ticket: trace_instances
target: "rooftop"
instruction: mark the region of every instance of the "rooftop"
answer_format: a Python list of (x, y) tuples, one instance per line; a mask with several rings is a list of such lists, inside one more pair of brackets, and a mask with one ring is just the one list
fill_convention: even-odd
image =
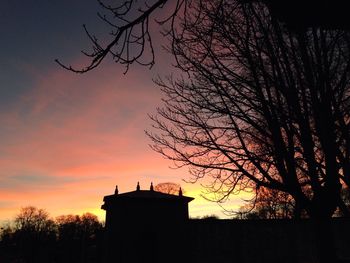
[(182, 191), (180, 187), (179, 194), (177, 195), (164, 193), (156, 191), (153, 189), (153, 185), (151, 184), (150, 190), (141, 190), (139, 184), (137, 184), (137, 186), (136, 191), (133, 191), (119, 194), (118, 187), (116, 186), (115, 194), (105, 196), (103, 200), (106, 202), (114, 200), (129, 199), (153, 199), (153, 200), (157, 199), (176, 200), (184, 202), (189, 202), (193, 200), (195, 198), (184, 196), (182, 195)]

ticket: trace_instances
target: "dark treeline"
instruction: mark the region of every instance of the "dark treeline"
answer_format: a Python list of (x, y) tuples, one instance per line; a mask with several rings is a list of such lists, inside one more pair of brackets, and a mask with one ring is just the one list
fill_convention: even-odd
[[(269, 189), (264, 187), (260, 187), (256, 192), (254, 196), (251, 200), (246, 200), (246, 203), (237, 210), (232, 213), (236, 219), (295, 219), (310, 218), (306, 211), (301, 209), (297, 205), (295, 201), (290, 194), (272, 189)], [(341, 197), (344, 202), (344, 204), (349, 210), (350, 206), (349, 188), (344, 188), (341, 192)], [(342, 210), (338, 208), (333, 215), (333, 217), (348, 217)]]
[[(47, 211), (32, 206), (28, 206), (21, 209), (20, 211), (11, 223), (1, 227), (0, 232), (0, 263), (52, 263), (65, 262), (83, 263), (102, 262), (105, 254), (106, 241), (104, 230), (104, 224), (98, 220), (97, 216), (91, 213), (86, 213), (82, 215), (63, 215), (59, 216), (54, 219), (50, 217)], [(289, 196), (280, 194), (269, 189), (262, 189), (257, 198), (249, 201), (236, 212), (234, 219), (291, 219), (295, 218), (295, 204)], [(218, 220), (219, 218), (214, 215), (209, 215), (194, 219), (200, 219), (206, 221)], [(344, 216), (339, 209), (334, 216), (339, 217)], [(300, 218), (308, 218), (307, 214), (304, 212)], [(350, 199), (346, 198), (348, 206), (350, 204)]]
[[(37, 208), (33, 206), (28, 206), (22, 208), (13, 221), (6, 225), (1, 226), (0, 231), (0, 263), (68, 263), (72, 262), (77, 263), (82, 263), (103, 262), (104, 257), (105, 241), (104, 224), (98, 220), (97, 216), (91, 213), (85, 213), (80, 216), (71, 214), (58, 216), (53, 219), (46, 210)], [(215, 215), (209, 215), (196, 219), (210, 220), (218, 219)]]
[(63, 215), (52, 219), (46, 211), (32, 206), (28, 206), (21, 209), (21, 210), (12, 223), (1, 228), (0, 245), (0, 262), (8, 263), (21, 262), (30, 263), (53, 262), (97, 262), (100, 254), (101, 245), (103, 241), (103, 225), (94, 214), (86, 213), (81, 216), (77, 215)]

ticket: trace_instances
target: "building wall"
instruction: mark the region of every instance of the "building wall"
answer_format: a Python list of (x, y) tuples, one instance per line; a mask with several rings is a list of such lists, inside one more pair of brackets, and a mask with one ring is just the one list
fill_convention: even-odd
[[(179, 241), (188, 222), (188, 206), (186, 200), (151, 199), (153, 200), (137, 198), (139, 199), (122, 199), (118, 198), (106, 203), (108, 204), (105, 206), (106, 212), (105, 242), (105, 257), (104, 262), (116, 262), (120, 263), (143, 262), (164, 262), (169, 263), (174, 262), (178, 262), (182, 250), (177, 249)], [(171, 257), (164, 261), (171, 253)]]

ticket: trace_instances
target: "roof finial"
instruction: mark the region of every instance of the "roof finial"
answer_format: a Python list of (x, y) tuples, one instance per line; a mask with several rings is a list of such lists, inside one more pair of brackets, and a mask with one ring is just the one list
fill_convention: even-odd
[(154, 191), (153, 184), (151, 181), (150, 190), (150, 191)]
[(179, 189), (179, 196), (182, 196), (183, 195), (181, 186)]
[(118, 185), (116, 185), (115, 190), (115, 195), (117, 195), (119, 191), (118, 190)]
[(138, 181), (137, 184), (136, 190), (139, 191), (140, 190), (140, 186)]

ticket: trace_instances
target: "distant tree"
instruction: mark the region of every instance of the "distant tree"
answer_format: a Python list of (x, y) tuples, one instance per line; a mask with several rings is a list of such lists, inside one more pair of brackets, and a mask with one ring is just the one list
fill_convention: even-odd
[(16, 245), (16, 241), (14, 238), (14, 229), (8, 224), (4, 225), (0, 228), (0, 262), (15, 262), (17, 257)]
[[(165, 182), (167, 183), (160, 183), (155, 186), (154, 189), (156, 191), (168, 194), (178, 195), (181, 187), (179, 184), (174, 183), (170, 182)], [(181, 189), (183, 193), (184, 193), (183, 189)]]
[(85, 213), (81, 216), (77, 215), (64, 215), (58, 216), (55, 220), (51, 219), (47, 211), (43, 209), (39, 209), (33, 206), (28, 206), (21, 209), (12, 223), (1, 228), (0, 235), (0, 262), (24, 262), (28, 263), (67, 262), (85, 263), (86, 262), (99, 262), (98, 255), (98, 249), (103, 249), (101, 245), (103, 241), (102, 224), (94, 214), (90, 213)]
[(79, 240), (81, 235), (80, 225), (81, 221), (80, 217), (77, 215), (62, 215), (57, 217), (56, 216), (56, 220), (58, 228), (58, 233), (59, 241), (66, 242), (72, 242), (75, 240)]
[(96, 248), (98, 242), (102, 231), (102, 225), (99, 221), (96, 215), (89, 213), (85, 213), (81, 216), (77, 215), (62, 215), (57, 217), (56, 220), (58, 227), (58, 242), (59, 252), (57, 256), (61, 262), (90, 262), (92, 259), (96, 260), (97, 253)]
[(101, 230), (102, 226), (102, 225), (101, 221), (100, 223), (97, 216), (91, 213), (87, 212), (88, 213), (84, 213), (81, 217), (81, 224), (83, 228), (84, 231), (88, 237), (90, 237), (96, 234), (96, 232)]
[(10, 238), (10, 237), (13, 233), (14, 231), (12, 227), (8, 224), (1, 226), (0, 229), (0, 241), (2, 241)]
[(48, 212), (43, 209), (39, 209), (33, 206), (22, 207), (19, 213), (15, 218), (14, 223), (15, 224), (13, 238), (16, 244), (16, 255), (20, 260), (24, 260), (26, 262), (47, 262), (51, 261), (54, 255), (54, 251), (57, 233), (56, 223), (50, 218)]
[(54, 222), (53, 220), (49, 218), (49, 215), (47, 211), (43, 209), (39, 209), (33, 206), (22, 207), (19, 213), (15, 218), (15, 224), (16, 230), (35, 232), (49, 232), (53, 230), (54, 230)]
[(246, 204), (240, 207), (239, 211), (235, 213), (237, 218), (244, 219), (282, 219), (299, 218), (301, 215), (301, 211), (298, 211), (293, 198), (288, 194), (284, 192), (279, 191), (262, 187), (257, 190), (258, 192), (255, 197)]
[(59, 237), (65, 239), (65, 238), (72, 239), (80, 239), (83, 237), (89, 238), (96, 234), (96, 233), (102, 229), (102, 223), (100, 223), (97, 216), (91, 213), (85, 213), (81, 216), (77, 215), (63, 215), (56, 217), (56, 221), (58, 226), (59, 232)]
[(216, 215), (212, 214), (213, 215), (206, 215), (199, 218), (202, 220), (217, 220), (220, 218)]

